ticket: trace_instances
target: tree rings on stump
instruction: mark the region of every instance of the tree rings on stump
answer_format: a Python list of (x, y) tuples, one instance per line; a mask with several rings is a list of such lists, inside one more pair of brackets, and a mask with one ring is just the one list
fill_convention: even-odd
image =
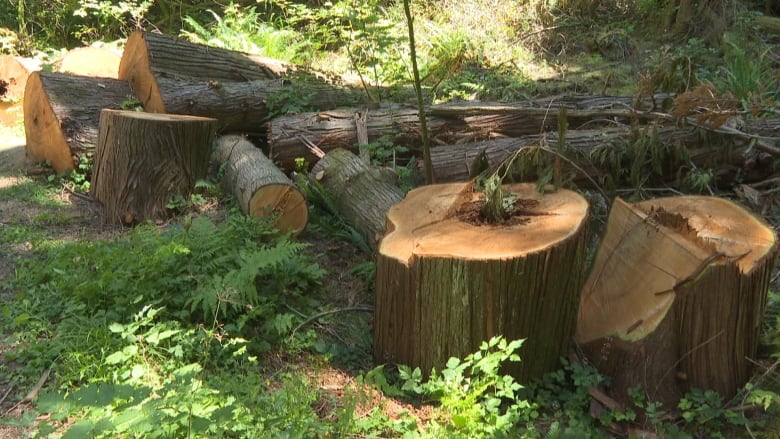
[(582, 293), (576, 336), (591, 362), (604, 374), (611, 378), (610, 396), (620, 402), (630, 404), (628, 389), (640, 386), (649, 401), (657, 401), (669, 407), (675, 407), (680, 397), (692, 387), (715, 390), (728, 400), (751, 378), (752, 359), (756, 353), (769, 282), (778, 248), (774, 231), (751, 213), (731, 202), (717, 197), (687, 196), (651, 200), (632, 205), (616, 199), (593, 267)]
[(379, 363), (390, 362), (419, 367), (427, 374), (434, 367), (441, 370), (451, 356), (462, 357), (476, 350), (482, 342), (498, 335), (511, 339), (527, 339), (520, 351), (521, 363), (510, 365), (510, 372), (521, 380), (538, 377), (559, 367), (559, 359), (570, 347), (583, 275), (588, 208), (586, 200), (575, 192), (562, 190), (540, 194), (534, 184), (504, 185), (504, 190), (516, 194), (518, 198), (513, 216), (504, 224), (478, 224), (469, 215), (481, 199), (481, 193), (473, 192), (471, 182), (426, 186), (412, 190), (403, 201), (390, 209), (387, 216), (388, 233), (380, 244), (377, 261), (377, 292), (374, 326), (374, 358)]

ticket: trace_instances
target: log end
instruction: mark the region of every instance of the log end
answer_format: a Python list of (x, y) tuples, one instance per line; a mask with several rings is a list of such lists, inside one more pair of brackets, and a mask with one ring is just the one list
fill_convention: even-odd
[(253, 195), (249, 201), (248, 215), (260, 218), (274, 217), (273, 224), (280, 232), (285, 233), (299, 234), (306, 226), (308, 222), (308, 207), (304, 195), (296, 187), (286, 184), (269, 184), (259, 188)]
[(58, 63), (58, 71), (64, 73), (68, 73), (76, 75), (117, 79), (120, 60), (120, 56), (116, 53), (106, 48), (90, 47), (79, 47), (71, 50), (60, 59)]
[(42, 83), (39, 72), (34, 72), (28, 77), (25, 90), (23, 106), (25, 132), (26, 138), (26, 156), (33, 161), (49, 161), (54, 170), (59, 173), (67, 170), (76, 169), (71, 149), (60, 128), (60, 123), (54, 112)]
[(126, 43), (118, 68), (118, 79), (125, 80), (129, 82), (135, 95), (140, 99), (146, 112), (155, 113), (165, 113), (166, 111), (158, 85), (150, 64), (149, 52), (144, 31), (136, 31), (131, 34)]

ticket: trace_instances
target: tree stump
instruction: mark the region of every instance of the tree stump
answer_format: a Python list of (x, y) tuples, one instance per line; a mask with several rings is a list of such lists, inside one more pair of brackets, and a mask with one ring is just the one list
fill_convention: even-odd
[(521, 362), (509, 371), (523, 382), (559, 367), (559, 358), (570, 348), (583, 276), (588, 208), (586, 200), (574, 192), (562, 190), (540, 194), (534, 184), (505, 185), (504, 189), (518, 195), (514, 214), (508, 223), (495, 225), (473, 223), (473, 209), (480, 204), (481, 194), (472, 191), (472, 183), (425, 186), (411, 191), (403, 201), (390, 209), (387, 218), (388, 233), (380, 244), (377, 260), (376, 301), (374, 323), (374, 356), (376, 361), (406, 364), (428, 373), (434, 366), (440, 370), (451, 356), (462, 357), (476, 350), (481, 342), (499, 334), (509, 339), (527, 339), (520, 352)]
[(189, 116), (155, 114), (107, 109), (102, 111), (100, 119), (100, 129), (92, 179), (92, 194), (105, 206), (105, 222), (113, 224), (136, 224), (146, 220), (163, 221), (168, 218), (167, 205), (177, 194), (188, 199), (198, 179), (205, 178), (215, 134), (216, 120)]
[(57, 173), (74, 168), (82, 156), (90, 157), (94, 152), (97, 141), (101, 109), (121, 109), (124, 102), (134, 98), (128, 82), (113, 79), (76, 76), (59, 73), (35, 72), (28, 77), (24, 98), (24, 123), (27, 142), (26, 151), (28, 158), (34, 161), (48, 161)]
[(326, 193), (340, 213), (355, 229), (359, 231), (372, 251), (376, 250), (380, 239), (384, 236), (386, 225), (386, 218), (388, 210), (403, 199), (405, 193), (398, 185), (398, 178), (392, 169), (371, 166), (353, 153), (343, 149), (337, 149), (328, 153), (316, 163), (309, 175), (311, 181), (321, 184)]
[(262, 218), (272, 217), (274, 226), (283, 233), (291, 232), (296, 235), (304, 229), (308, 221), (308, 207), (303, 193), (257, 147), (240, 135), (225, 135), (218, 138), (216, 148), (213, 155), (215, 161), (226, 166), (223, 181), (226, 190), (235, 196), (243, 212), (250, 216)]
[(739, 206), (721, 198), (688, 196), (650, 200), (632, 205), (616, 199), (593, 267), (582, 293), (576, 337), (591, 362), (604, 374), (611, 378), (610, 395), (619, 402), (629, 405), (628, 389), (640, 385), (648, 400), (673, 408), (684, 393), (692, 387), (715, 390), (728, 400), (749, 380), (756, 351), (769, 282), (778, 250), (775, 234), (765, 223)]

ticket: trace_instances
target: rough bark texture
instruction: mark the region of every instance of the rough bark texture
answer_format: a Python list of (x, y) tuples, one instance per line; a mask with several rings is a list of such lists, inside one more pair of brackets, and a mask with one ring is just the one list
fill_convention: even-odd
[[(566, 150), (563, 154), (573, 163), (563, 161), (562, 170), (573, 175), (577, 184), (589, 186), (607, 176), (614, 176), (626, 170), (614, 169), (607, 163), (601, 163), (591, 154), (596, 147), (610, 147), (619, 154), (619, 150), (642, 136), (654, 138), (670, 150), (679, 147), (689, 157), (681, 164), (687, 167), (691, 162), (699, 168), (715, 170), (715, 183), (732, 184), (735, 174), (746, 181), (756, 181), (767, 177), (774, 172), (774, 157), (756, 150), (749, 138), (725, 134), (702, 135), (699, 129), (692, 127), (634, 128), (623, 126), (590, 130), (570, 130), (566, 132)], [(489, 167), (495, 167), (523, 148), (534, 146), (545, 146), (553, 150), (559, 146), (556, 132), (438, 146), (432, 149), (431, 159), (437, 181), (442, 183), (468, 180), (471, 176), (472, 168), (476, 158), (484, 151)], [(663, 176), (671, 182), (678, 178), (677, 171), (681, 165), (679, 154), (667, 152), (661, 168), (668, 170)], [(747, 129), (760, 135), (776, 137), (779, 124), (775, 119), (751, 123)], [(646, 176), (655, 172), (647, 165), (641, 170)], [(421, 173), (421, 165), (417, 165)]]
[(98, 77), (117, 78), (121, 54), (106, 48), (90, 47), (81, 47), (70, 50), (59, 60), (55, 64), (55, 68), (62, 73), (68, 73), (76, 75)]
[(283, 233), (291, 232), (296, 235), (304, 229), (308, 221), (308, 207), (303, 193), (253, 144), (240, 135), (227, 135), (218, 137), (216, 148), (213, 155), (215, 161), (223, 165), (225, 170), (223, 181), (226, 190), (236, 197), (243, 212), (248, 215), (260, 218), (272, 218), (273, 225)]
[(610, 397), (627, 405), (631, 400), (627, 390), (640, 385), (648, 400), (661, 402), (668, 408), (674, 407), (682, 395), (692, 387), (715, 390), (728, 400), (750, 379), (770, 280), (778, 249), (775, 235), (771, 228), (747, 211), (722, 198), (690, 196), (649, 200), (632, 206), (616, 199), (593, 267), (582, 293), (576, 337), (589, 359), (600, 371), (611, 379)]
[(100, 129), (92, 179), (92, 194), (105, 206), (105, 222), (115, 224), (136, 224), (146, 220), (163, 221), (169, 217), (166, 206), (172, 198), (178, 195), (188, 199), (198, 179), (205, 178), (215, 134), (216, 120), (189, 116), (165, 115), (128, 111), (102, 110), (100, 120)]
[[(338, 85), (333, 81), (321, 75), (297, 70), (294, 66), (272, 59), (229, 50), (205, 46), (168, 36), (140, 31), (135, 31), (128, 39), (119, 67), (119, 78), (129, 80), (147, 112), (181, 112), (200, 115), (200, 111), (190, 112), (184, 110), (209, 102), (210, 109), (232, 121), (245, 119), (256, 132), (263, 122), (265, 114), (260, 114), (261, 118), (255, 119), (259, 106), (265, 107), (266, 102), (252, 102), (253, 96), (237, 96), (237, 89), (245, 86), (244, 93), (258, 93), (263, 80), (270, 84), (284, 77), (290, 79), (295, 84), (278, 88), (279, 99), (296, 99), (300, 102), (305, 102), (315, 108), (321, 104), (324, 108), (351, 105), (359, 101), (360, 93)], [(193, 99), (197, 91), (208, 92), (200, 99)], [(247, 86), (232, 84), (259, 81)], [(215, 108), (221, 98), (224, 108)], [(265, 92), (259, 99), (267, 99), (269, 93)], [(189, 89), (179, 91), (181, 84)], [(194, 104), (188, 104), (186, 100), (194, 100)], [(241, 102), (234, 103), (231, 98)]]
[(340, 105), (351, 105), (360, 101), (360, 96), (347, 89), (317, 83), (294, 83), (280, 79), (264, 79), (242, 82), (232, 82), (216, 81), (212, 79), (174, 78), (162, 76), (155, 79), (160, 93), (160, 100), (150, 99), (144, 103), (144, 108), (151, 112), (193, 115), (219, 119), (219, 132), (261, 133), (265, 131), (264, 123), (270, 116), (269, 102), (281, 100), (287, 95), (291, 100), (295, 95), (312, 107), (325, 109)]
[(386, 231), (386, 216), (389, 209), (403, 199), (405, 193), (399, 188), (396, 174), (390, 169), (371, 166), (348, 150), (336, 149), (326, 154), (313, 168), (309, 176), (312, 181), (321, 184), (326, 193), (344, 217), (364, 238), (371, 249), (376, 250), (379, 241)]
[(26, 150), (28, 158), (35, 161), (49, 161), (56, 172), (73, 169), (83, 155), (89, 157), (93, 154), (97, 141), (101, 109), (121, 109), (124, 101), (135, 99), (127, 82), (114, 79), (77, 76), (58, 73), (34, 72), (28, 79), (24, 97), (24, 122), (27, 141)]
[(559, 359), (570, 347), (581, 285), (586, 243), (587, 202), (575, 192), (561, 190), (541, 195), (533, 184), (508, 185), (505, 189), (518, 194), (522, 212), (513, 222), (502, 225), (474, 225), (457, 215), (479, 197), (468, 183), (425, 186), (412, 190), (402, 202), (391, 208), (388, 214), (388, 233), (381, 242), (377, 259), (376, 301), (374, 323), (374, 356), (377, 363), (390, 362), (418, 366), (427, 374), (434, 367), (441, 370), (450, 356), (461, 357), (476, 350), (481, 342), (499, 334), (511, 339), (527, 338), (520, 352), (522, 361), (510, 371), (523, 382), (559, 367)]

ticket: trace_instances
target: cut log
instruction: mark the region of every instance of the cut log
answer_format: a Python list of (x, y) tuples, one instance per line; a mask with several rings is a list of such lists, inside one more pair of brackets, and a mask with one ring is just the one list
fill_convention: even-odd
[(16, 57), (9, 55), (0, 55), (0, 81), (6, 81), (6, 93), (0, 93), (0, 100), (18, 101), (23, 98), (28, 77), (32, 72), (39, 71), (41, 67), (39, 61), (28, 58)]
[(372, 251), (376, 250), (379, 240), (384, 236), (386, 229), (386, 218), (388, 210), (403, 199), (404, 191), (398, 187), (398, 177), (391, 169), (372, 166), (349, 151), (342, 149), (337, 149), (328, 153), (316, 163), (309, 175), (311, 181), (321, 184), (325, 192), (343, 217), (361, 234)]
[[(591, 187), (594, 181), (600, 181), (606, 176), (616, 175), (616, 170), (595, 160), (591, 153), (598, 147), (616, 148), (616, 155), (621, 154), (619, 149), (641, 137), (653, 138), (662, 145), (675, 147), (681, 146), (690, 161), (682, 164), (686, 166), (692, 163), (698, 168), (715, 170), (715, 185), (733, 185), (733, 176), (738, 175), (746, 181), (756, 181), (766, 178), (774, 172), (774, 157), (752, 151), (753, 142), (748, 138), (724, 135), (720, 139), (721, 145), (716, 147), (711, 138), (703, 137), (694, 127), (633, 128), (625, 126), (592, 130), (569, 130), (566, 134), (567, 159), (573, 162), (564, 161), (562, 168), (565, 172), (573, 174), (576, 184)], [(484, 153), (490, 167), (495, 167), (523, 148), (543, 145), (554, 151), (558, 144), (558, 136), (554, 133), (541, 134), (438, 146), (431, 149), (431, 159), (436, 180), (441, 183), (465, 181), (472, 177), (472, 167), (477, 157)], [(681, 164), (678, 156), (671, 152), (666, 155), (662, 168), (670, 170), (657, 178), (667, 178), (666, 183), (674, 183), (679, 176), (677, 171)], [(645, 176), (651, 176), (655, 171), (648, 168), (642, 170)], [(422, 164), (418, 162), (418, 172), (423, 173)]]
[(224, 175), (223, 182), (227, 191), (235, 196), (243, 212), (250, 216), (261, 218), (272, 218), (273, 224), (280, 232), (298, 234), (304, 229), (308, 221), (308, 209), (305, 196), (257, 147), (240, 135), (225, 135), (218, 138), (216, 148), (213, 155), (214, 160), (224, 166)]
[(26, 151), (28, 158), (34, 161), (48, 161), (57, 173), (74, 168), (82, 156), (91, 157), (94, 152), (97, 141), (101, 109), (121, 109), (125, 101), (134, 99), (128, 82), (107, 78), (96, 78), (70, 75), (59, 73), (35, 72), (29, 77), (25, 91), (24, 102), (24, 123), (27, 142)]
[[(213, 111), (214, 97), (235, 98), (237, 89), (243, 86), (230, 83), (259, 81), (245, 89), (245, 93), (256, 93), (264, 86), (272, 85), (271, 91), (276, 91), (283, 97), (286, 93), (297, 96), (316, 109), (318, 104), (328, 108), (355, 104), (360, 94), (338, 85), (319, 74), (300, 71), (293, 66), (274, 59), (246, 54), (235, 51), (201, 45), (165, 35), (136, 31), (128, 39), (119, 67), (119, 78), (129, 81), (147, 112), (163, 112), (182, 111), (192, 107), (187, 104), (187, 99), (192, 99), (193, 93), (206, 87), (213, 89), (202, 100), (211, 102)], [(261, 100), (268, 97), (269, 91), (264, 91), (258, 96), (242, 96), (239, 103), (223, 102), (225, 107), (217, 112), (217, 116), (238, 111), (238, 115), (231, 115), (230, 120), (250, 118), (261, 104), (253, 103), (245, 110), (239, 106), (255, 99)], [(282, 87), (280, 83), (272, 81), (283, 77), (293, 80), (295, 85)], [(255, 120), (252, 116), (253, 126), (261, 127), (264, 117)], [(176, 90), (181, 84), (173, 80), (183, 81), (187, 90)], [(257, 127), (251, 131), (260, 131)]]
[(360, 101), (360, 95), (352, 93), (349, 89), (302, 81), (293, 83), (282, 79), (264, 79), (241, 82), (222, 82), (211, 79), (187, 79), (159, 76), (154, 80), (160, 96), (152, 95), (143, 103), (145, 110), (150, 112), (180, 114), (209, 117), (219, 119), (219, 132), (261, 133), (265, 131), (264, 123), (270, 116), (269, 103), (283, 96), (300, 96), (302, 101), (313, 107), (326, 109), (341, 105), (351, 105)]
[(118, 75), (118, 71), (121, 55), (114, 51), (107, 48), (89, 47), (80, 47), (69, 51), (55, 63), (55, 67), (58, 72), (83, 76), (100, 77), (117, 79)]
[(591, 362), (611, 380), (609, 395), (624, 404), (630, 404), (629, 388), (640, 386), (648, 401), (658, 401), (668, 408), (675, 407), (680, 397), (691, 388), (712, 389), (729, 399), (750, 379), (770, 279), (778, 249), (775, 234), (768, 225), (737, 205), (721, 198), (689, 196), (651, 200), (632, 205), (616, 199), (591, 272), (582, 292), (576, 338)]
[(217, 120), (213, 119), (176, 115), (167, 115), (106, 109), (101, 112), (98, 143), (96, 151), (92, 181), (92, 195), (105, 206), (105, 222), (112, 224), (135, 224), (150, 220), (157, 222), (165, 221), (169, 216), (166, 206), (174, 197), (179, 196), (189, 199), (197, 181), (205, 178), (215, 134)]
[(523, 361), (510, 367), (513, 375), (523, 382), (559, 367), (559, 360), (570, 348), (582, 281), (586, 245), (587, 202), (578, 194), (565, 190), (540, 194), (533, 184), (508, 185), (503, 188), (518, 195), (517, 210), (509, 223), (496, 225), (471, 223), (469, 213), (479, 204), (480, 194), (473, 192), (470, 183), (425, 186), (412, 190), (403, 201), (390, 209), (387, 217), (388, 233), (380, 244), (377, 260), (376, 301), (374, 319), (374, 356), (377, 363), (392, 362), (418, 367), (427, 374), (434, 366), (440, 371), (451, 356), (462, 357), (478, 348), (481, 342), (500, 334), (510, 340), (523, 338), (527, 339), (519, 353)]
[[(541, 107), (534, 103), (464, 103), (435, 105), (426, 109), (432, 145), (456, 144), (500, 137), (515, 137), (546, 132), (557, 128), (556, 109), (562, 107), (573, 108), (567, 112), (570, 127), (589, 125), (589, 128), (658, 117), (653, 114), (634, 110), (630, 107), (631, 97), (611, 97), (611, 105), (604, 99), (580, 97), (562, 98), (551, 100)], [(293, 169), (295, 158), (302, 157), (313, 163), (317, 161), (311, 150), (313, 145), (325, 152), (339, 147), (355, 151), (358, 143), (357, 127), (355, 115), (370, 116), (365, 126), (369, 142), (373, 142), (382, 137), (389, 137), (392, 142), (415, 149), (421, 146), (418, 112), (415, 108), (402, 106), (391, 106), (368, 111), (360, 108), (282, 116), (276, 118), (269, 123), (269, 156), (286, 169)], [(592, 104), (594, 108), (582, 108)]]
[[(310, 165), (316, 163), (319, 158), (314, 151), (318, 149), (326, 153), (338, 148), (347, 149), (357, 153), (358, 133), (355, 115), (359, 113), (362, 119), (366, 121), (365, 126), (368, 142), (374, 142), (381, 137), (388, 137), (397, 145), (419, 145), (419, 122), (417, 110), (412, 107), (400, 106), (392, 106), (373, 110), (357, 108), (353, 109), (328, 111), (281, 116), (273, 119), (268, 125), (269, 157), (286, 170), (294, 170), (296, 158), (304, 158)], [(442, 142), (447, 131), (466, 128), (460, 122), (439, 118), (430, 118), (427, 123), (433, 142)]]

